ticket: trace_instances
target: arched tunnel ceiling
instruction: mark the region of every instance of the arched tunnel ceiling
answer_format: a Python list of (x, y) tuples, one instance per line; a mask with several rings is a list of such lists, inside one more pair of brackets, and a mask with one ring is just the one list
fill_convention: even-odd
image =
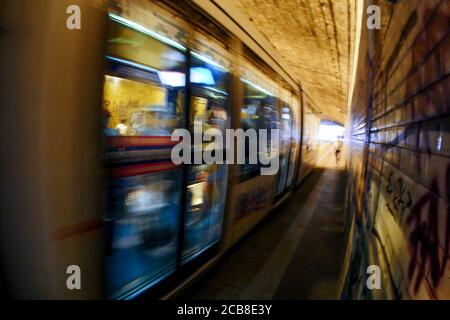
[(236, 0), (236, 5), (279, 52), (291, 69), (302, 83), (304, 90), (308, 92), (320, 109), (322, 118), (346, 123), (348, 90), (352, 72), (355, 28), (356, 0)]

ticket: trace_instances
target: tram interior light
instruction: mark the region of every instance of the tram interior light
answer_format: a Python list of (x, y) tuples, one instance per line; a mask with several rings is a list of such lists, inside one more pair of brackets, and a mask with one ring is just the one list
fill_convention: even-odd
[(259, 91), (269, 96), (273, 96), (274, 95), (260, 86), (250, 81), (243, 78), (241, 78), (241, 81), (250, 86), (258, 91)]
[(167, 44), (179, 49), (183, 51), (186, 51), (186, 47), (177, 42), (159, 34), (135, 22), (122, 17), (112, 13), (107, 14), (109, 15), (110, 19), (111, 19), (128, 27), (143, 33), (161, 41)]
[(210, 65), (222, 70), (223, 71), (227, 71), (227, 69), (223, 66), (219, 64), (213, 60), (208, 57), (205, 56), (195, 52), (192, 52), (192, 56), (193, 56), (198, 59)]
[(186, 79), (184, 73), (178, 72), (165, 71), (161, 71), (160, 70), (159, 75), (160, 80), (163, 85), (167, 85), (173, 87), (183, 87), (185, 84)]
[(215, 86), (215, 83), (214, 78), (212, 73), (209, 69), (201, 67), (195, 67), (191, 69), (191, 72), (190, 77), (191, 83), (201, 84), (209, 86)]

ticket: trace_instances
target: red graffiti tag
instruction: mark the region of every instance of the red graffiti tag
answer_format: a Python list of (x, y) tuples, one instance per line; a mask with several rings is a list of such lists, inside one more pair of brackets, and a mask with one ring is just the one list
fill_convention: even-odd
[[(439, 206), (438, 208), (439, 201), (437, 195), (439, 192), (437, 177), (433, 178), (430, 190), (421, 197), (412, 207), (406, 221), (412, 228), (409, 238), (412, 251), (412, 256), (409, 264), (408, 275), (409, 280), (414, 282), (414, 293), (417, 293), (428, 272), (430, 273), (433, 288), (435, 288), (440, 284), (449, 260), (450, 236), (450, 213), (448, 204), (447, 210), (444, 254), (441, 258), (439, 252), (439, 225), (444, 222), (439, 220), (438, 214)], [(450, 193), (450, 166), (448, 166), (446, 176), (446, 193), (444, 196), (448, 202)]]

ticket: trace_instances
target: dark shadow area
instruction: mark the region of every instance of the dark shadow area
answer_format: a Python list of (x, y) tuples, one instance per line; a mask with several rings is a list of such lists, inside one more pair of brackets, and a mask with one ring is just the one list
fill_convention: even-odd
[(337, 299), (340, 288), (339, 280), (347, 246), (345, 205), (346, 201), (346, 184), (347, 178), (344, 170), (330, 170), (325, 171), (326, 179), (322, 182), (326, 184), (321, 189), (319, 199), (310, 222), (303, 238), (275, 294), (273, 299)]
[[(180, 299), (236, 299), (243, 290), (248, 290), (256, 275), (261, 269), (295, 220), (305, 214), (304, 206), (312, 192), (316, 192), (319, 181), (323, 184), (328, 182), (321, 179), (324, 174), (334, 176), (329, 187), (322, 188), (321, 205), (326, 206), (323, 210), (313, 213), (318, 216), (312, 219), (313, 228), (307, 232), (290, 265), (274, 297), (296, 298), (304, 296), (302, 286), (306, 280), (298, 282), (299, 271), (309, 279), (310, 270), (315, 266), (307, 266), (309, 260), (301, 257), (308, 257), (307, 253), (317, 255), (317, 244), (330, 247), (325, 252), (331, 252), (329, 257), (319, 256), (312, 260), (319, 264), (321, 258), (325, 260), (325, 266), (336, 260), (335, 265), (339, 264), (344, 241), (336, 241), (338, 231), (344, 230), (343, 208), (345, 201), (345, 173), (337, 170), (316, 169), (305, 180), (282, 205), (270, 214), (251, 232), (225, 254), (219, 262), (179, 296)], [(249, 298), (256, 299), (261, 298), (256, 290)], [(325, 237), (322, 241), (309, 233), (318, 233), (317, 237)], [(291, 288), (287, 285), (291, 281)]]

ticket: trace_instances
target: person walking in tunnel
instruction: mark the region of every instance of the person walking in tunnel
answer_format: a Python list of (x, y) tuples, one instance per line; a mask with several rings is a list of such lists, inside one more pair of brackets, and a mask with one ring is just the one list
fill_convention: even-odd
[(340, 162), (340, 160), (342, 152), (342, 148), (343, 144), (339, 136), (336, 141), (335, 148), (336, 166), (339, 166)]

